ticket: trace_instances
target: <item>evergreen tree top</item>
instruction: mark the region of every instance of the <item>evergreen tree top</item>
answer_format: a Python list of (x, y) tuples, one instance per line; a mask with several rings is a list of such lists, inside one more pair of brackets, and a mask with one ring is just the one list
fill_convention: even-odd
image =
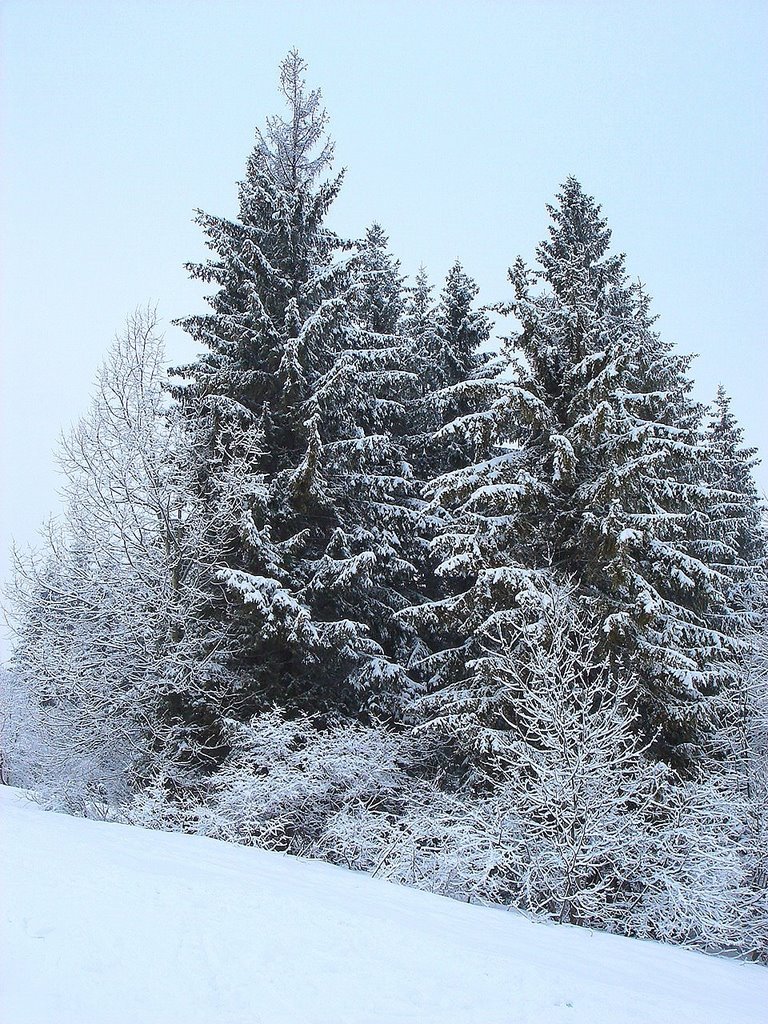
[[(257, 140), (252, 159), (259, 164), (261, 169), (267, 171), (275, 183), (282, 187), (293, 190), (311, 185), (324, 169), (331, 165), (335, 143), (324, 132), (328, 122), (328, 115), (321, 103), (320, 89), (307, 92), (304, 74), (308, 66), (294, 47), (280, 64), (280, 90), (288, 107), (288, 116), (273, 115), (267, 118), (265, 132), (257, 131)], [(312, 155), (320, 144), (319, 153)]]
[(415, 277), (413, 285), (406, 288), (405, 330), (415, 336), (420, 336), (428, 326), (433, 326), (434, 314), (434, 302), (432, 296), (435, 287), (430, 283), (427, 268), (422, 263)]
[(726, 391), (724, 386), (720, 384), (717, 389), (716, 396), (713, 401), (710, 417), (709, 434), (712, 439), (720, 438), (727, 443), (732, 451), (740, 454), (742, 461), (752, 467), (758, 465), (760, 461), (757, 457), (757, 448), (744, 445), (744, 431), (731, 410), (731, 397)]
[(400, 271), (400, 263), (389, 250), (389, 238), (380, 223), (374, 221), (366, 231), (365, 238), (358, 243), (359, 255), (357, 266), (361, 287), (358, 312), (362, 323), (368, 330), (380, 335), (392, 335), (396, 333), (403, 309), (403, 277)]
[(608, 255), (611, 241), (611, 233), (599, 203), (585, 192), (577, 179), (569, 175), (557, 195), (557, 205), (546, 205), (552, 221), (549, 227), (549, 240), (542, 242), (537, 249), (537, 257), (547, 279), (557, 294), (564, 298), (573, 294), (574, 287), (578, 282), (590, 284), (599, 291), (605, 284), (621, 282), (625, 275), (625, 258), (623, 254)]
[(382, 225), (377, 221), (373, 221), (366, 230), (365, 241), (366, 247), (371, 250), (387, 250), (389, 241), (388, 236)]
[(755, 467), (760, 464), (757, 447), (746, 445), (744, 431), (731, 409), (731, 398), (721, 383), (717, 390), (716, 396), (709, 411), (709, 420), (706, 430), (707, 439), (714, 449), (717, 466), (721, 475), (727, 478), (728, 485), (753, 501), (756, 506), (760, 504), (757, 488), (752, 474)]

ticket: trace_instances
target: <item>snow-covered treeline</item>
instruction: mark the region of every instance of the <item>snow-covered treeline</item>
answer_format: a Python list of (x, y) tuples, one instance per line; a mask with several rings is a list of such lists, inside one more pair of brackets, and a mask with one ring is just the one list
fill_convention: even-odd
[(459, 898), (510, 904), (559, 920), (764, 958), (768, 949), (768, 598), (764, 511), (751, 474), (755, 461), (722, 389), (707, 409), (691, 398), (690, 360), (657, 334), (647, 292), (629, 278), (598, 204), (570, 177), (559, 190), (533, 267), (514, 261), (508, 300), (495, 307), (511, 325), (497, 350), (472, 277), (456, 262), (437, 296), (424, 270), (408, 285), (378, 223), (356, 241), (340, 239), (325, 223), (340, 187), (319, 92), (305, 88), (303, 60), (293, 51), (280, 66), (280, 85), (288, 114), (269, 118), (248, 161), (235, 221), (198, 213), (212, 257), (189, 272), (212, 288), (208, 311), (179, 321), (205, 351), (169, 377), (153, 313), (135, 313), (102, 366), (90, 412), (61, 444), (66, 506), (35, 554), (19, 554), (8, 606), (16, 630), (13, 656), (1, 683), (3, 778), (74, 814), (108, 816), (316, 857)]

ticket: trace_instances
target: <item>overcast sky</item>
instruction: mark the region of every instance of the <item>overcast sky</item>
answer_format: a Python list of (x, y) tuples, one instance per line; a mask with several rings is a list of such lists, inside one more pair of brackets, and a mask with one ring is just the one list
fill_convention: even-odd
[(57, 502), (53, 453), (58, 434), (86, 409), (93, 373), (124, 318), (136, 305), (157, 302), (174, 360), (194, 350), (169, 320), (203, 309), (200, 286), (187, 281), (182, 264), (205, 255), (193, 210), (231, 215), (255, 127), (277, 108), (277, 64), (296, 45), (309, 64), (308, 83), (322, 88), (346, 183), (329, 221), (341, 234), (358, 236), (374, 218), (384, 225), (407, 273), (424, 262), (438, 283), (457, 255), (479, 282), (484, 302), (509, 298), (506, 270), (519, 253), (530, 260), (547, 227), (545, 205), (571, 172), (603, 204), (617, 246), (653, 296), (661, 333), (683, 351), (700, 353), (694, 368), (699, 396), (708, 400), (722, 380), (752, 443), (768, 454), (766, 310), (768, 275), (768, 3), (759, 2), (589, 2), (425, 2), (182, 2), (4, 0), (2, 7), (2, 425), (0, 575), (5, 575), (10, 537), (26, 543)]

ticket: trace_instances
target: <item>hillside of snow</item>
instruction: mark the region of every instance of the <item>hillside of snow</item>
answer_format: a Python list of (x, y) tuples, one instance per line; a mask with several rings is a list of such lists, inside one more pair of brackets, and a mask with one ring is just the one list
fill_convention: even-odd
[(462, 904), (329, 866), (185, 835), (160, 833), (44, 812), (17, 791), (0, 786), (2, 900), (0, 942), (0, 1020), (5, 1024), (232, 1024), (560, 1024), (764, 1024), (768, 1018), (768, 970), (661, 945), (529, 921), (513, 913)]

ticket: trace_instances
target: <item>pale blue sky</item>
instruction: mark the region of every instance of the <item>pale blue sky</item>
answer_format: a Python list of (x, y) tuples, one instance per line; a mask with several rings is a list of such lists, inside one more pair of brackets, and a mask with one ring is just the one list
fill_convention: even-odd
[[(631, 271), (649, 286), (662, 333), (684, 350), (701, 353), (695, 365), (699, 396), (708, 399), (722, 380), (752, 441), (768, 454), (765, 308), (768, 278), (768, 5), (763, 2), (480, 2), (173, 2), (4, 0), (2, 8), (2, 512), (0, 574), (4, 574), (10, 535), (27, 542), (56, 501), (52, 451), (59, 433), (85, 409), (94, 370), (129, 310), (152, 299), (164, 320), (202, 309), (201, 288), (187, 281), (181, 264), (204, 254), (192, 210), (230, 214), (256, 125), (277, 108), (276, 71), (279, 60), (296, 44), (309, 64), (309, 82), (322, 88), (347, 180), (330, 222), (342, 234), (359, 235), (373, 218), (382, 222), (408, 273), (424, 261), (438, 283), (457, 255), (479, 282), (484, 302), (507, 298), (506, 270), (519, 252), (530, 259), (548, 224), (544, 207), (570, 172), (601, 202)], [(191, 351), (181, 332), (169, 326), (166, 339), (174, 359)]]

